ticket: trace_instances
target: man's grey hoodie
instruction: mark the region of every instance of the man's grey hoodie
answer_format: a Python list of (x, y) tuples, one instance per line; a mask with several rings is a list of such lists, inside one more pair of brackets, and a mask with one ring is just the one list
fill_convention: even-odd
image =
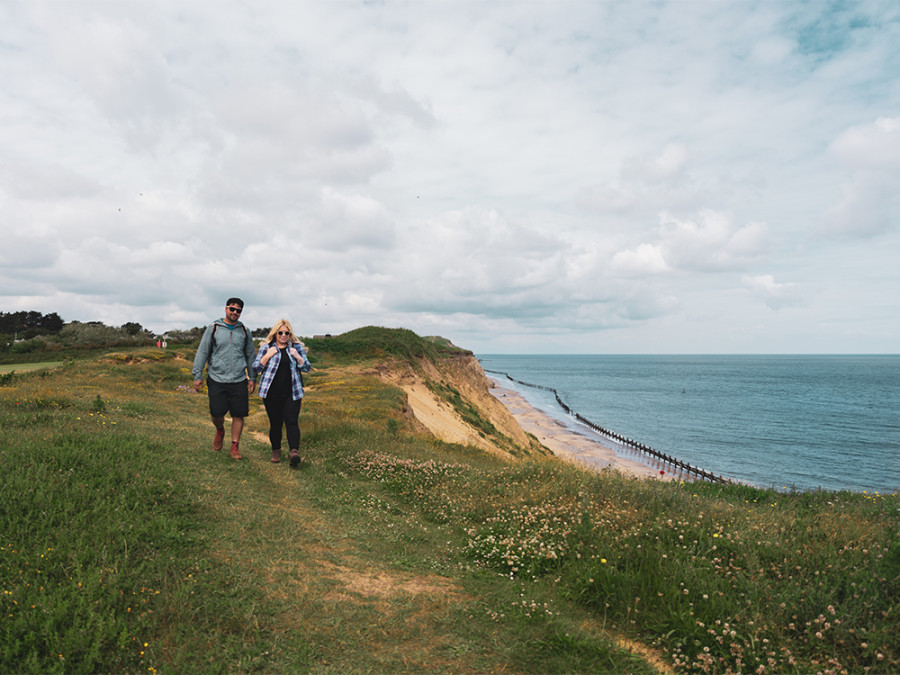
[(231, 327), (222, 319), (218, 319), (205, 330), (194, 360), (192, 373), (194, 381), (201, 380), (206, 365), (209, 378), (219, 383), (236, 383), (247, 379), (256, 380), (252, 367), (255, 352), (253, 338), (240, 321)]

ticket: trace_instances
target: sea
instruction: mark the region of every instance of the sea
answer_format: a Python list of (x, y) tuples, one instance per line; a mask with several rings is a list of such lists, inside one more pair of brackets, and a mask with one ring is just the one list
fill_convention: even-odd
[(558, 405), (554, 392), (531, 385), (553, 389), (570, 409), (595, 424), (712, 473), (747, 484), (782, 491), (841, 490), (882, 494), (900, 492), (900, 355), (517, 355), (477, 354), (489, 377), (524, 396), (532, 405), (588, 437), (594, 438), (624, 457), (641, 461), (641, 455), (596, 433)]

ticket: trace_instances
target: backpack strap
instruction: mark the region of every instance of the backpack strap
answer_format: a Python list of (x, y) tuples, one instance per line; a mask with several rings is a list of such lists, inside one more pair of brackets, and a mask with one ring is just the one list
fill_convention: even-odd
[[(217, 331), (219, 327), (218, 323), (214, 322), (212, 325), (212, 332), (209, 353), (209, 357), (210, 361), (214, 352)], [(244, 340), (245, 345), (248, 337), (248, 332), (245, 325), (241, 324)]]

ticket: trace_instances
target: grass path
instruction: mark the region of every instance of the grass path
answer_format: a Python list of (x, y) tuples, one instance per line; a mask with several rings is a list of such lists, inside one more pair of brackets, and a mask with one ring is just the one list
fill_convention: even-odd
[(63, 365), (63, 361), (48, 361), (46, 362), (12, 364), (0, 364), (0, 374), (4, 374), (12, 372), (25, 372), (55, 368)]
[[(216, 555), (223, 563), (259, 580), (269, 601), (284, 608), (274, 619), (269, 657), (277, 661), (286, 653), (305, 653), (314, 664), (312, 672), (354, 672), (374, 669), (379, 672), (523, 672), (511, 653), (516, 643), (499, 624), (485, 631), (485, 600), (482, 595), (485, 579), (471, 580), (434, 562), (444, 555), (456, 555), (442, 548), (442, 538), (454, 537), (385, 501), (383, 507), (394, 512), (385, 522), (373, 523), (370, 518), (374, 498), (369, 487), (334, 475), (328, 458), (312, 443), (301, 442), (303, 462), (298, 469), (291, 469), (286, 461), (271, 464), (265, 415), (258, 412), (248, 418), (242, 443), (242, 462), (228, 459), (227, 448), (217, 455), (210, 450), (212, 426), (199, 424), (207, 461), (225, 468), (207, 487), (203, 502), (213, 508), (224, 536), (215, 540)], [(619, 646), (597, 626), (586, 620), (579, 629), (590, 632), (613, 653), (620, 651), (633, 671), (636, 654), (660, 667), (638, 668), (637, 672), (669, 672), (661, 659), (648, 649), (622, 639)], [(332, 373), (335, 379), (346, 380), (346, 373)]]
[[(200, 416), (192, 436), (202, 485), (201, 501), (217, 531), (211, 543), (217, 561), (239, 578), (253, 578), (265, 595), (270, 610), (269, 649), (258, 665), (304, 659), (297, 665), (312, 672), (522, 672), (527, 644), (512, 636), (517, 626), (488, 618), (501, 613), (509, 583), (490, 575), (470, 573), (446, 562), (457, 557), (457, 534), (423, 520), (416, 510), (396, 503), (367, 484), (336, 472), (326, 443), (329, 433), (305, 434), (301, 445), (302, 465), (292, 470), (287, 461), (271, 464), (265, 413), (257, 410), (247, 419), (241, 446), (244, 461), (231, 461), (226, 448), (220, 453), (211, 452), (212, 426)], [(632, 672), (669, 672), (653, 651), (622, 640), (620, 645), (586, 617), (580, 626), (572, 623), (571, 630), (590, 634), (608, 656)], [(353, 381), (345, 371), (331, 371), (329, 381)], [(654, 660), (659, 667), (636, 665), (645, 659)]]

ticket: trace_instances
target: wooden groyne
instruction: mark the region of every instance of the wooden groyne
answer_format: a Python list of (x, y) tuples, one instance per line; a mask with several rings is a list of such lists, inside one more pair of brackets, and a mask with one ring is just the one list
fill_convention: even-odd
[(578, 421), (604, 436), (613, 440), (640, 453), (656, 459), (673, 468), (673, 473), (678, 472), (685, 473), (697, 479), (722, 483), (733, 483), (730, 479), (691, 465), (667, 454), (658, 451), (644, 444), (624, 436), (595, 423), (573, 410), (563, 400), (556, 389), (515, 379), (505, 372), (484, 369), (486, 373), (505, 376), (509, 380), (520, 385), (553, 393), (557, 402), (564, 411), (575, 417)]

